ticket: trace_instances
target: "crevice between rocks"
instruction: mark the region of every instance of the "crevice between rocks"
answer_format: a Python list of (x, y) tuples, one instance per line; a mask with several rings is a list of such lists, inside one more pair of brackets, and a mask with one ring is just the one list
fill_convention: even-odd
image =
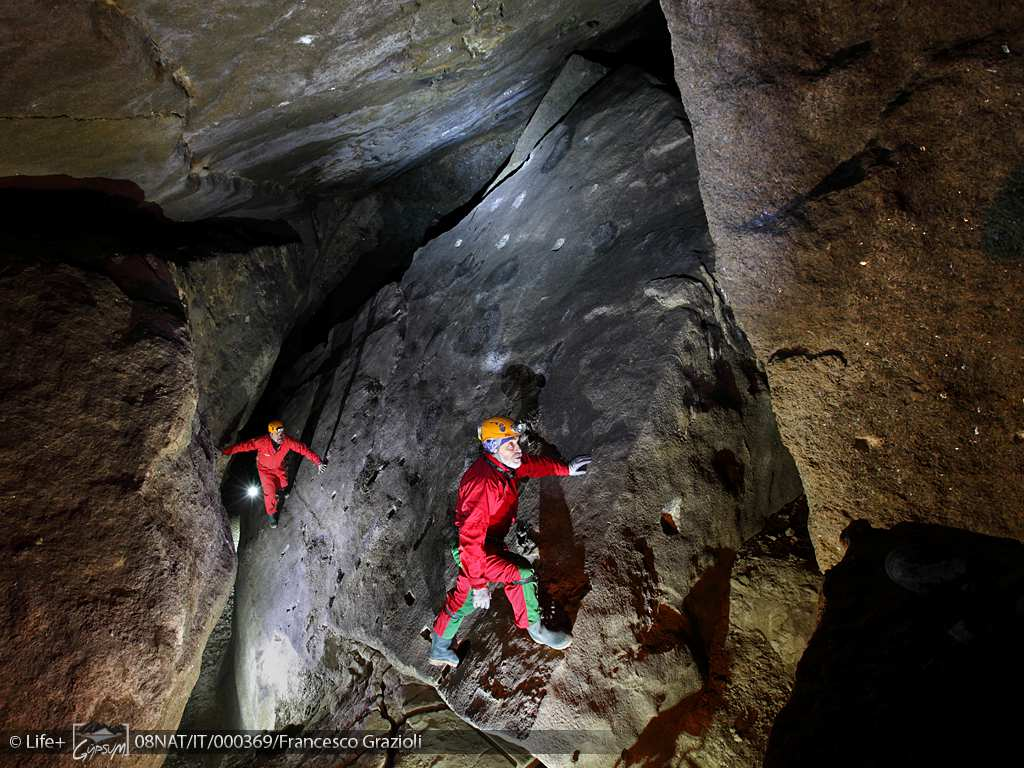
[(845, 368), (849, 365), (845, 355), (841, 350), (835, 349), (827, 349), (816, 352), (810, 351), (807, 347), (801, 346), (795, 346), (793, 347), (781, 348), (772, 353), (768, 360), (769, 365), (779, 362), (798, 357), (806, 360), (811, 361), (821, 358), (833, 358), (839, 360)]
[(873, 49), (873, 43), (869, 39), (838, 50), (827, 58), (822, 65), (812, 70), (801, 70), (801, 75), (815, 80), (824, 78), (836, 72), (849, 68), (870, 54)]

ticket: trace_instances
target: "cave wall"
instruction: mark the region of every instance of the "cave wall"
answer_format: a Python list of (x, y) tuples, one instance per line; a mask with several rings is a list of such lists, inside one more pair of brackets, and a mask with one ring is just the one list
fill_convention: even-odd
[[(9, 728), (69, 728), (72, 722), (130, 723), (133, 728), (175, 729), (197, 674), (203, 647), (228, 595), (235, 570), (234, 551), (214, 476), (211, 446), (198, 413), (195, 362), (182, 305), (178, 303), (166, 264), (156, 257), (109, 254), (102, 266), (56, 262), (51, 249), (29, 256), (8, 246), (0, 286), (0, 333), (5, 350), (15, 350), (0, 371), (0, 391), (5, 403), (5, 427), (0, 443), (0, 493), (5, 531), (0, 577), (3, 599), (0, 717)], [(20, 764), (52, 764), (52, 755), (19, 756)], [(163, 758), (153, 755), (135, 764), (156, 766)]]
[[(764, 518), (800, 493), (793, 463), (779, 442), (765, 379), (718, 289), (689, 137), (680, 103), (658, 83), (628, 67), (602, 80), (545, 135), (524, 165), (483, 199), (464, 220), (420, 250), (400, 284), (387, 287), (298, 367), (310, 376), (298, 383), (286, 420), (331, 462), (324, 476), (301, 464), (279, 529), (269, 529), (259, 509), (243, 517), (235, 624), (235, 670), (240, 711), (246, 727), (279, 727), (308, 721), (342, 695), (347, 672), (330, 649), (342, 641), (356, 641), (382, 652), (398, 670), (430, 680), (456, 712), (479, 726), (517, 731), (571, 724), (573, 728), (609, 728), (619, 749), (632, 744), (653, 716), (703, 687), (682, 603), (698, 577), (759, 530)], [(428, 643), (419, 633), (432, 620), (455, 570), (447, 550), (455, 537), (449, 515), (459, 475), (474, 457), (476, 423), (494, 411), (532, 420), (535, 449), (569, 455), (592, 449), (596, 462), (588, 479), (532, 482), (525, 489), (513, 550), (537, 560), (549, 621), (574, 629), (576, 642), (564, 656), (538, 648), (511, 627), (509, 611), (499, 595), (492, 610), (465, 623), (466, 661), (439, 681), (424, 664)]]
[(842, 558), (841, 531), (855, 518), (886, 527), (903, 520), (931, 521), (1001, 536), (1024, 536), (1024, 442), (1018, 437), (1024, 420), (1019, 383), (1024, 375), (1024, 332), (1021, 218), (1021, 159), (1024, 146), (1024, 8), (1018, 3), (990, 2), (972, 5), (969, 12), (959, 2), (763, 2), (759, 0), (662, 0), (673, 39), (677, 83), (693, 127), (703, 196), (716, 249), (720, 283), (759, 359), (765, 362), (784, 440), (797, 461), (811, 507), (810, 526), (819, 564), (826, 570)]
[(365, 192), (327, 195), (312, 202), (312, 213), (292, 218), (293, 243), (212, 252), (170, 266), (186, 309), (197, 358), (200, 404), (215, 446), (233, 442), (255, 416), (261, 432), (264, 412), (255, 413), (268, 385), (279, 388), (300, 355), (324, 341), (337, 318), (353, 314), (363, 302), (389, 275), (400, 274), (417, 246), (423, 242), (429, 229), (471, 198), (495, 174), (512, 147), (521, 124), (511, 124), (441, 153), (436, 159)]

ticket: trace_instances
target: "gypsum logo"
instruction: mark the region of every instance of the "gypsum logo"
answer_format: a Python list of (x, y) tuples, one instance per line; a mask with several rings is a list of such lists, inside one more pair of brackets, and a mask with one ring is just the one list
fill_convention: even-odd
[(93, 722), (89, 723), (74, 723), (72, 727), (72, 756), (74, 760), (87, 760), (97, 755), (105, 755), (111, 758), (115, 755), (130, 755), (129, 726), (126, 722), (119, 725), (108, 726)]

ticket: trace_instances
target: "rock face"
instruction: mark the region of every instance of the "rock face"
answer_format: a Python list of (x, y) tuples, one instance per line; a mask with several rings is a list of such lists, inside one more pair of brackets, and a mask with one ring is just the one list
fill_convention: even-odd
[(301, 245), (260, 247), (246, 253), (216, 254), (172, 268), (183, 302), (188, 307), (188, 321), (195, 343), (201, 410), (205, 415), (214, 446), (222, 446), (231, 440), (248, 420), (269, 379), (283, 342), (294, 325), (310, 294), (318, 293), (310, 287), (323, 285), (312, 273), (317, 263)]
[(1019, 204), (1024, 115), (1024, 6), (989, 2), (965, 14), (959, 2), (864, 3), (742, 0), (662, 0), (673, 38), (677, 80), (692, 124), (706, 206), (723, 288), (760, 360), (766, 361), (783, 438), (799, 465), (811, 508), (810, 526), (820, 566), (827, 569), (841, 559), (840, 532), (855, 518), (885, 527), (906, 519), (938, 522), (1002, 536), (1024, 536), (1022, 451), (1011, 439), (1022, 421), (1018, 383), (1024, 375), (1024, 315), (1018, 309), (1024, 286)]
[[(278, 530), (270, 530), (257, 512), (243, 519), (235, 623), (235, 670), (242, 723), (247, 727), (277, 727), (311, 721), (341, 696), (349, 673), (332, 648), (352, 640), (375, 648), (401, 671), (431, 679), (454, 710), (477, 725), (525, 735), (529, 729), (609, 730), (614, 753), (632, 744), (652, 717), (702, 688), (702, 674), (694, 655), (704, 608), (683, 606), (695, 582), (758, 530), (766, 516), (800, 494), (795, 468), (778, 439), (765, 378), (717, 289), (691, 145), (680, 103), (634, 69), (605, 77), (546, 135), (522, 167), (489, 194), (463, 221), (419, 251), (400, 285), (387, 287), (300, 366), (308, 378), (297, 385), (285, 420), (331, 462), (320, 477), (303, 461)], [(531, 481), (524, 486), (519, 525), (508, 545), (536, 563), (548, 623), (574, 630), (575, 644), (563, 655), (540, 648), (513, 627), (504, 598), (463, 625), (463, 663), (437, 682), (425, 664), (428, 642), (422, 638), (453, 578), (451, 511), (460, 474), (475, 457), (475, 427), (481, 417), (503, 412), (532, 424), (531, 450), (566, 457), (588, 450), (595, 456), (592, 474), (583, 479)], [(553, 764), (568, 763), (569, 753), (544, 758)], [(583, 755), (582, 761), (609, 762), (611, 756)], [(526, 743), (535, 754), (547, 745)]]
[(183, 313), (164, 263), (153, 257), (111, 256), (102, 269), (21, 258), (8, 252), (0, 282), (2, 347), (17, 351), (0, 370), (6, 429), (0, 443), (0, 483), (5, 534), (0, 578), (5, 616), (0, 632), (5, 650), (0, 665), (4, 687), (0, 716), (11, 728), (69, 727), (72, 722), (130, 723), (135, 728), (175, 728), (195, 679), (204, 643), (225, 601), (234, 572), (234, 551), (213, 475), (210, 444), (198, 421), (195, 366)]
[(792, 697), (774, 724), (765, 759), (765, 766), (863, 766), (868, 765), (989, 763), (1002, 761), (1013, 750), (1018, 716), (1004, 701), (1024, 686), (1024, 667), (1018, 655), (1024, 636), (1024, 546), (1016, 542), (933, 525), (903, 524), (882, 532), (860, 522), (847, 531), (848, 550), (843, 560), (825, 576), (821, 621), (799, 665)]
[(515, 143), (512, 131), (497, 131), (450, 149), (423, 166), (358, 195), (342, 194), (324, 198), (316, 202), (311, 216), (292, 219), (294, 242), (211, 253), (171, 267), (183, 301), (186, 305), (197, 359), (201, 408), (215, 446), (231, 442), (248, 423), (279, 363), (285, 373), (301, 352), (327, 336), (334, 320), (354, 313), (367, 297), (367, 284), (378, 286), (387, 282), (387, 276), (402, 271), (430, 228), (464, 203), (492, 177)]
[(655, 717), (623, 758), (625, 765), (761, 766), (774, 720), (790, 698), (797, 665), (816, 627), (821, 576), (817, 570), (806, 526), (807, 510), (803, 497), (766, 521), (764, 530), (719, 567), (704, 574), (683, 604), (702, 611), (702, 663), (706, 669), (703, 689)]
[[(307, 750), (274, 755), (263, 752), (227, 755), (205, 762), (225, 768), (336, 768), (343, 766), (382, 768), (397, 766), (404, 768), (528, 768), (537, 764), (529, 753), (490, 734), (482, 734), (469, 726), (450, 710), (432, 687), (406, 677), (393, 668), (381, 654), (357, 643), (343, 641), (332, 648), (332, 660), (343, 664), (348, 670), (345, 702), (329, 711), (324, 711), (302, 731), (304, 736), (319, 731), (343, 731), (361, 740), (366, 734), (410, 736), (419, 733), (424, 746), (410, 749), (388, 748), (366, 749), (361, 743), (354, 749), (336, 753)], [(174, 757), (166, 764), (184, 768), (204, 765), (203, 761)]]
[(157, 0), (62, 0), (56, 5), (62, 23), (55, 33), (52, 5), (15, 0), (0, 35), (0, 99), (5, 105), (0, 134), (4, 148), (0, 176), (60, 174), (131, 179), (175, 218), (194, 218), (226, 211), (255, 214), (296, 204), (304, 190), (317, 185), (369, 186), (418, 163), (440, 149), (484, 133), (534, 102), (568, 53), (613, 28), (644, 6), (647, 0), (571, 0), (562, 3), (435, 0), (366, 3), (311, 0), (264, 7), (225, 0), (168, 4)]

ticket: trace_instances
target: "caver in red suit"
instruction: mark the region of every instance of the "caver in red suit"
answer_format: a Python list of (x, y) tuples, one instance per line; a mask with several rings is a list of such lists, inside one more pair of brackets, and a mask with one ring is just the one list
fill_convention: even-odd
[(489, 582), (501, 583), (512, 606), (516, 626), (526, 630), (533, 640), (556, 650), (565, 650), (573, 640), (567, 633), (550, 629), (542, 624), (533, 568), (518, 565), (509, 558), (503, 540), (514, 523), (518, 504), (520, 479), (550, 476), (583, 476), (592, 460), (588, 455), (577, 456), (567, 464), (551, 459), (523, 454), (519, 443), (523, 428), (505, 416), (485, 419), (477, 431), (484, 452), (463, 475), (460, 483), (455, 515), (459, 544), (452, 552), (459, 569), (457, 579), (434, 623), (428, 661), (431, 665), (456, 667), (460, 660), (450, 646), (464, 618), (476, 609), (486, 609), (490, 604)]
[(515, 470), (508, 468), (492, 455), (486, 454), (478, 458), (461, 478), (455, 515), (455, 524), (459, 531), (458, 551), (453, 553), (460, 567), (455, 587), (449, 592), (444, 606), (434, 622), (434, 631), (445, 640), (453, 638), (466, 615), (473, 610), (470, 598), (471, 590), (486, 587), (489, 582), (503, 582), (506, 595), (511, 603), (516, 626), (523, 629), (541, 619), (533, 571), (519, 566), (507, 558), (503, 541), (515, 522), (519, 493), (518, 481), (523, 478), (569, 475), (569, 468), (561, 462), (546, 458), (522, 455), (522, 464)]
[(257, 468), (263, 492), (264, 501), (267, 515), (273, 516), (277, 512), (278, 500), (278, 492), (289, 486), (284, 464), (284, 460), (291, 450), (298, 453), (314, 463), (319, 467), (323, 465), (323, 460), (305, 444), (284, 434), (277, 444), (270, 434), (222, 449), (225, 455), (257, 451)]

